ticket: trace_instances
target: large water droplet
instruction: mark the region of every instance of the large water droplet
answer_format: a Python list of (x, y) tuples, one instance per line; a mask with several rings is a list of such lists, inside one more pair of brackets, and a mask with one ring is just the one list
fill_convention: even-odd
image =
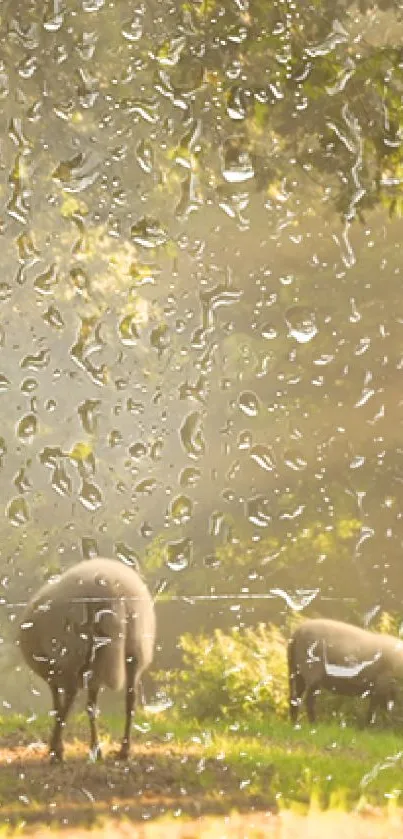
[(188, 487), (195, 486), (201, 478), (201, 474), (200, 470), (194, 467), (185, 467), (181, 472), (179, 478), (180, 485), (184, 487)]
[(214, 311), (220, 307), (231, 305), (240, 301), (244, 291), (235, 289), (226, 284), (219, 284), (208, 290), (201, 292), (200, 297), (202, 305), (203, 317), (203, 325), (204, 329), (208, 329), (214, 325)]
[(61, 186), (66, 192), (79, 193), (83, 191), (93, 184), (97, 179), (99, 175), (99, 169), (100, 159), (96, 154), (86, 155), (80, 152), (72, 158), (61, 162), (54, 171), (52, 176), (55, 181), (59, 182)]
[(239, 86), (233, 86), (229, 93), (227, 103), (227, 112), (230, 118), (236, 121), (241, 121), (245, 119), (246, 115), (246, 97), (243, 88)]
[(152, 329), (150, 337), (150, 343), (153, 348), (157, 350), (159, 356), (168, 348), (171, 342), (171, 337), (169, 328), (166, 324), (162, 324)]
[(20, 421), (17, 428), (17, 433), (20, 439), (27, 443), (32, 443), (32, 442), (37, 431), (37, 417), (31, 413), (24, 416)]
[(136, 16), (129, 20), (124, 23), (122, 29), (122, 33), (125, 39), (132, 42), (138, 41), (142, 38), (143, 28), (142, 21), (140, 16)]
[(27, 369), (35, 371), (46, 368), (50, 361), (50, 354), (49, 350), (42, 350), (35, 354), (30, 354), (24, 357), (20, 363), (21, 369)]
[(147, 454), (147, 447), (145, 443), (139, 441), (132, 444), (129, 448), (129, 453), (131, 457), (137, 460), (143, 457)]
[(221, 534), (223, 526), (224, 526), (225, 520), (224, 514), (220, 511), (215, 511), (210, 515), (209, 522), (209, 534), (212, 536), (217, 537)]
[(84, 480), (82, 483), (81, 489), (79, 495), (79, 499), (82, 505), (88, 510), (93, 512), (100, 508), (103, 503), (103, 499), (101, 491), (94, 483)]
[(306, 343), (313, 339), (318, 332), (314, 313), (305, 307), (299, 306), (295, 306), (288, 309), (285, 315), (285, 320), (289, 329), (289, 335), (295, 338), (300, 343)]
[(141, 495), (151, 495), (154, 490), (158, 485), (156, 479), (152, 478), (146, 478), (141, 481), (135, 486), (135, 492)]
[(9, 502), (6, 510), (6, 514), (10, 520), (11, 524), (18, 527), (27, 523), (30, 517), (28, 505), (25, 499), (21, 496), (17, 496)]
[(189, 521), (192, 515), (192, 508), (193, 506), (190, 498), (184, 495), (180, 495), (173, 498), (169, 508), (169, 515), (176, 524), (184, 524)]
[(244, 391), (239, 395), (238, 402), (240, 408), (242, 412), (248, 416), (257, 416), (259, 408), (259, 404), (258, 399), (255, 393), (251, 391)]
[(39, 384), (37, 380), (34, 378), (30, 378), (30, 377), (26, 379), (25, 378), (21, 385), (21, 390), (25, 395), (29, 394), (38, 388)]
[(269, 501), (264, 495), (256, 495), (246, 501), (246, 514), (249, 521), (255, 525), (262, 528), (268, 526), (272, 518), (269, 509)]
[(48, 270), (38, 275), (34, 281), (34, 287), (37, 292), (43, 295), (48, 295), (52, 294), (58, 280), (58, 276), (55, 264), (52, 264)]
[(145, 248), (154, 248), (166, 243), (168, 237), (166, 231), (162, 228), (157, 220), (144, 217), (131, 227), (131, 235), (134, 242), (139, 245)]
[(252, 447), (250, 453), (251, 459), (255, 461), (261, 468), (267, 471), (272, 471), (275, 467), (275, 459), (273, 451), (269, 447), (262, 445), (256, 445)]
[(6, 392), (9, 388), (10, 386), (10, 382), (8, 378), (3, 374), (0, 373), (0, 393)]
[(302, 471), (307, 467), (307, 463), (306, 459), (301, 456), (297, 451), (293, 450), (286, 450), (284, 454), (284, 463), (291, 469), (295, 471)]
[(64, 467), (60, 463), (56, 465), (56, 466), (53, 472), (51, 484), (53, 489), (61, 496), (66, 496), (71, 495), (72, 483), (70, 478), (66, 472)]
[(101, 404), (100, 400), (92, 400), (88, 399), (79, 405), (77, 410), (84, 430), (89, 434), (93, 434), (96, 432), (98, 424), (98, 414), (97, 412)]
[(154, 165), (154, 154), (153, 147), (146, 140), (142, 140), (137, 144), (136, 151), (136, 158), (139, 165), (144, 172), (148, 174), (152, 172)]
[(169, 542), (166, 547), (166, 565), (173, 571), (183, 571), (189, 566), (192, 556), (192, 541), (188, 538), (181, 539), (183, 540)]
[(139, 338), (139, 334), (137, 326), (137, 313), (127, 315), (120, 321), (118, 329), (120, 338), (123, 344), (127, 346), (134, 346)]
[(242, 139), (237, 137), (227, 139), (223, 145), (222, 154), (222, 170), (223, 178), (229, 183), (242, 183), (253, 178), (255, 174), (251, 158), (248, 150), (242, 146)]
[(237, 444), (240, 450), (247, 450), (251, 448), (252, 442), (252, 435), (249, 431), (245, 430), (239, 433)]
[(204, 453), (205, 445), (202, 428), (202, 418), (200, 412), (195, 411), (188, 414), (181, 426), (179, 431), (180, 439), (184, 449), (189, 456), (193, 458), (198, 458)]

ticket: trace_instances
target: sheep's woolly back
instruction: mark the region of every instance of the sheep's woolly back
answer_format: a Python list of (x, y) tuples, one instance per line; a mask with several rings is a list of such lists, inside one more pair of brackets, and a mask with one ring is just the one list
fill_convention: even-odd
[(126, 656), (135, 655), (138, 671), (143, 671), (152, 661), (155, 638), (155, 615), (153, 601), (145, 584), (134, 570), (117, 560), (96, 558), (81, 562), (66, 571), (61, 577), (44, 585), (33, 598), (23, 614), (20, 626), (19, 639), (23, 656), (32, 669), (48, 681), (55, 675), (58, 684), (68, 684), (72, 680), (82, 683), (86, 673), (91, 672), (93, 680), (118, 690), (124, 684)]
[[(351, 624), (329, 619), (306, 619), (296, 630), (293, 637), (295, 663), (301, 668), (305, 668), (307, 660), (307, 651), (312, 650), (312, 656), (316, 656), (318, 662), (322, 654), (318, 651), (317, 644), (323, 644), (331, 662), (341, 664), (352, 657), (360, 661), (376, 662), (380, 656), (379, 667), (403, 676), (403, 639), (385, 634), (376, 633)], [(308, 668), (312, 673), (313, 665), (309, 660)]]

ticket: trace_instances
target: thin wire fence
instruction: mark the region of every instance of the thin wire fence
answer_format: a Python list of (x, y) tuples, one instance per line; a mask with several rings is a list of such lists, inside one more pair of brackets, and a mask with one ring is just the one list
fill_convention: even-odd
[[(257, 593), (242, 593), (200, 594), (166, 595), (161, 599), (156, 595), (155, 599), (162, 603), (171, 602), (182, 602), (190, 604), (197, 602), (236, 601), (253, 601), (283, 599), (290, 608), (295, 611), (300, 611), (308, 606), (315, 599), (325, 602), (337, 602), (341, 600), (345, 603), (357, 603), (357, 597), (340, 597), (320, 595), (318, 591), (301, 593), (301, 597), (296, 597), (283, 590), (270, 590), (269, 592)], [(117, 596), (103, 596), (73, 598), (69, 601), (74, 604), (87, 603), (109, 603), (113, 600), (124, 601), (139, 601), (146, 598), (135, 596), (115, 595)], [(4, 598), (0, 598), (0, 606), (9, 609), (25, 608), (31, 601), (20, 601), (10, 602)], [(46, 602), (52, 600), (49, 598)]]

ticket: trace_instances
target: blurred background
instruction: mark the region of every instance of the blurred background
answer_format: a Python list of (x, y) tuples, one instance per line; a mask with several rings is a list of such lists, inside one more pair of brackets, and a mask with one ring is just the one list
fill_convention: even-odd
[(381, 609), (401, 613), (403, 590), (402, 557), (403, 442), (402, 437), (403, 296), (401, 279), (403, 191), (403, 4), (320, 0), (301, 4), (286, 0), (195, 0), (176, 2), (3, 0), (0, 12), (0, 223), (2, 263), (0, 282), (0, 482), (0, 658), (2, 711), (39, 709), (49, 697), (20, 666), (11, 643), (22, 605), (45, 579), (83, 558), (106, 554), (136, 565), (156, 595), (159, 631), (158, 668), (172, 668), (180, 663), (177, 641), (180, 634), (269, 620), (281, 625), (292, 611), (335, 616), (368, 625)]

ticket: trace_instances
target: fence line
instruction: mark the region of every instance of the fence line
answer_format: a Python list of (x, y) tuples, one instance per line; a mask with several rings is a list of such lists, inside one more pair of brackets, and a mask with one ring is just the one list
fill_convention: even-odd
[[(190, 604), (197, 602), (238, 601), (249, 601), (283, 599), (293, 611), (300, 611), (307, 607), (313, 600), (317, 599), (328, 602), (357, 602), (357, 597), (340, 597), (320, 595), (317, 591), (308, 593), (302, 596), (300, 600), (281, 590), (271, 590), (264, 593), (238, 593), (218, 594), (174, 595), (164, 596), (160, 602), (182, 602)], [(114, 597), (110, 596), (106, 597), (97, 596), (93, 597), (72, 598), (70, 602), (75, 604), (92, 602), (96, 603), (111, 602), (111, 600), (128, 601), (142, 600), (144, 598), (133, 596), (121, 596), (117, 595)], [(30, 601), (23, 601), (9, 602), (4, 598), (0, 598), (0, 606), (9, 609), (25, 608)], [(51, 601), (50, 597), (45, 603)]]

